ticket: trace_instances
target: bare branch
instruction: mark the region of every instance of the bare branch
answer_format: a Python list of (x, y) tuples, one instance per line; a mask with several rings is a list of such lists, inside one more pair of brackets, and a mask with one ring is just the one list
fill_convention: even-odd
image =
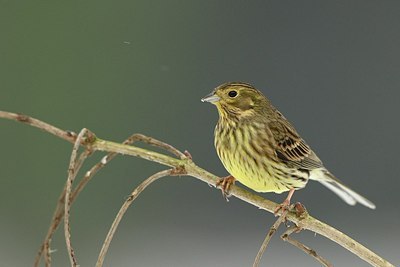
[(177, 171), (174, 169), (170, 169), (162, 171), (156, 173), (145, 180), (137, 187), (133, 191), (121, 207), (112, 224), (105, 240), (102, 247), (97, 260), (96, 267), (101, 267), (103, 264), (105, 256), (107, 252), (112, 239), (119, 224), (122, 218), (129, 207), (133, 202), (140, 194), (142, 192), (152, 183), (157, 180), (163, 177), (173, 175), (179, 175), (184, 174), (184, 171)]
[(47, 123), (31, 117), (26, 115), (22, 114), (13, 113), (4, 111), (0, 111), (0, 118), (4, 118), (20, 122), (26, 124), (27, 124), (45, 131), (65, 140), (73, 144), (76, 138), (76, 134), (73, 132), (69, 131), (65, 131)]
[(290, 235), (295, 232), (296, 233), (302, 230), (302, 229), (295, 226), (293, 226), (290, 228), (281, 235), (281, 237), (284, 241), (288, 242), (301, 250), (315, 259), (319, 262), (324, 266), (329, 267), (333, 267), (333, 265), (328, 261), (321, 256), (316, 253), (316, 251), (308, 247), (299, 241), (291, 238)]
[(87, 154), (83, 153), (79, 160), (76, 159), (78, 150), (88, 131), (84, 127), (79, 134), (74, 144), (70, 160), (68, 171), (68, 177), (66, 185), (65, 195), (64, 218), (64, 231), (66, 244), (69, 255), (71, 266), (75, 267), (78, 265), (76, 259), (72, 246), (70, 238), (71, 238), (70, 229), (69, 217), (71, 204), (70, 197), (73, 183), (78, 172), (78, 167), (80, 167), (87, 156)]
[(286, 220), (287, 210), (285, 209), (281, 214), (274, 224), (273, 224), (269, 230), (260, 248), (253, 264), (253, 267), (258, 267), (260, 263), (260, 261), (272, 237), (275, 233), (281, 224)]
[(155, 139), (151, 137), (146, 136), (142, 134), (133, 134), (129, 139), (130, 142), (128, 143), (132, 143), (137, 141), (141, 141), (150, 145), (164, 149), (169, 152), (181, 159), (184, 159), (188, 156), (184, 153), (183, 153), (171, 145), (168, 144), (159, 140)]
[[(66, 190), (66, 185), (65, 185), (59, 197), (56, 208), (54, 212), (52, 217), (50, 226), (43, 242), (35, 259), (34, 263), (34, 267), (38, 267), (42, 256), (43, 252), (47, 252), (44, 255), (45, 263), (46, 267), (50, 267), (51, 265), (50, 245), (52, 237), (59, 225), (64, 215), (65, 196)], [(118, 153), (109, 153), (103, 157), (101, 161), (94, 165), (90, 170), (86, 172), (82, 179), (72, 193), (70, 199), (71, 205), (82, 190), (95, 174), (115, 157)], [(85, 150), (81, 155), (78, 160), (76, 168), (76, 173), (78, 173), (82, 165), (84, 160), (93, 151), (89, 150)], [(140, 139), (135, 137), (139, 134), (134, 134), (124, 141), (123, 144), (131, 144)]]
[[(186, 170), (188, 176), (194, 177), (215, 187), (218, 177), (199, 167), (188, 157), (181, 159), (177, 159), (163, 154), (133, 146), (122, 145), (117, 143), (99, 139), (92, 135), (80, 145), (93, 150), (104, 151), (134, 156), (175, 168), (182, 168)], [(370, 264), (377, 267), (386, 266), (394, 266), (390, 263), (348, 236), (334, 228), (308, 215), (304, 217), (298, 217), (295, 212), (288, 212), (287, 219), (291, 221), (303, 229), (306, 229), (324, 236), (340, 245)], [(5, 118), (25, 123), (41, 129), (59, 137), (72, 143), (76, 140), (76, 135), (68, 131), (64, 131), (46, 123), (40, 121), (31, 117), (8, 112), (0, 111), (0, 118)], [(231, 191), (231, 195), (257, 207), (273, 213), (278, 204), (268, 200), (246, 190), (236, 186), (232, 186)]]
[[(51, 267), (51, 249), (50, 245), (52, 237), (59, 225), (64, 214), (65, 196), (67, 183), (66, 183), (58, 199), (55, 211), (54, 211), (48, 231), (36, 257), (35, 256), (34, 267), (38, 267), (42, 256), (44, 251), (44, 258), (46, 267)], [(76, 168), (75, 166), (76, 173), (78, 173), (84, 161), (93, 151), (86, 149), (80, 156), (76, 163)], [(76, 196), (76, 194), (72, 194), (70, 198), (71, 204)], [(73, 192), (76, 193), (76, 190)]]

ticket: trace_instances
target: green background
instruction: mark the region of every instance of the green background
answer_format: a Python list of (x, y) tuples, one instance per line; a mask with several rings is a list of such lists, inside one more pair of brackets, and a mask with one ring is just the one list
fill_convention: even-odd
[[(217, 157), (213, 145), (213, 130), (218, 116), (214, 107), (200, 102), (201, 98), (221, 83), (228, 81), (250, 82), (262, 90), (296, 127), (329, 169), (350, 186), (376, 203), (378, 209), (373, 211), (361, 206), (350, 207), (318, 183), (313, 182), (293, 196), (294, 201), (301, 201), (313, 215), (350, 235), (396, 265), (400, 264), (399, 251), (399, 163), (400, 29), (400, 3), (396, 1), (21, 1), (0, 0), (0, 109), (28, 114), (60, 127), (78, 132), (84, 126), (107, 140), (121, 141), (132, 133), (143, 133), (165, 141), (182, 150), (189, 150), (197, 164), (220, 176), (227, 175)], [(159, 180), (140, 196), (125, 216), (110, 247), (105, 266), (250, 266), (274, 217), (236, 199), (226, 203), (219, 192), (190, 177), (173, 177)], [(45, 235), (56, 201), (65, 181), (71, 148), (71, 144), (28, 126), (0, 119), (0, 266), (30, 266)], [(93, 266), (108, 229), (120, 206), (134, 187), (163, 166), (136, 158), (121, 156), (95, 176), (73, 206), (71, 218), (73, 243), (80, 266)], [(316, 261), (275, 236), (262, 261), (262, 266), (319, 266)], [(305, 231), (297, 237), (337, 266), (369, 266), (355, 256), (328, 240)], [(63, 234), (60, 230), (53, 239), (53, 266), (69, 266)], [(85, 170), (104, 154), (96, 153), (85, 166)], [(271, 193), (263, 196), (281, 202), (284, 196)]]

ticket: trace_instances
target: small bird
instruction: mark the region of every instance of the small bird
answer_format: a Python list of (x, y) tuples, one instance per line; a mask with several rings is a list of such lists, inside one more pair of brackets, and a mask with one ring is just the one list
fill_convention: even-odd
[(261, 92), (249, 84), (241, 82), (231, 82), (220, 85), (208, 95), (202, 99), (202, 102), (210, 102), (216, 106), (219, 114), (219, 119), (215, 129), (215, 139), (214, 144), (218, 155), (222, 163), (231, 176), (221, 179), (219, 184), (224, 195), (228, 194), (230, 186), (237, 180), (246, 186), (258, 192), (271, 192), (280, 193), (290, 191), (284, 202), (277, 208), (276, 213), (282, 208), (286, 209), (295, 190), (303, 188), (310, 179), (318, 181), (331, 190), (350, 205), (361, 204), (372, 209), (376, 209), (374, 204), (345, 185), (325, 168), (321, 161), (288, 121), (271, 103)]

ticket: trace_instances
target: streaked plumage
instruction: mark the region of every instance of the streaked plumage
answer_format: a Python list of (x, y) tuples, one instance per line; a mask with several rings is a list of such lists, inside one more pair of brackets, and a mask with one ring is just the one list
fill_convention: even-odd
[(218, 155), (227, 171), (237, 180), (248, 187), (259, 192), (270, 192), (281, 193), (292, 189), (296, 190), (304, 187), (309, 179), (318, 181), (330, 189), (350, 205), (360, 203), (370, 208), (376, 208), (373, 203), (350, 189), (330, 173), (323, 165), (321, 161), (282, 114), (278, 111), (262, 93), (249, 84), (238, 82), (222, 84), (202, 100), (216, 105), (219, 113), (219, 120), (215, 129), (215, 145)]

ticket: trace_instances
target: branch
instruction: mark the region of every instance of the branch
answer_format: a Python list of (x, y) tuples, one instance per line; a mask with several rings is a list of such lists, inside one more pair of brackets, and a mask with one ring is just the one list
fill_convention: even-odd
[(74, 144), (70, 159), (68, 171), (68, 177), (65, 189), (64, 214), (64, 232), (66, 244), (71, 264), (71, 266), (78, 266), (74, 251), (72, 247), (71, 240), (71, 235), (69, 218), (72, 202), (70, 198), (72, 190), (72, 186), (77, 174), (78, 174), (79, 170), (87, 156), (91, 153), (90, 150), (85, 150), (81, 155), (77, 161), (77, 155), (80, 144), (85, 137), (88, 131), (87, 129), (82, 129), (77, 138)]
[(261, 246), (253, 264), (253, 267), (258, 267), (260, 263), (261, 258), (263, 255), (272, 237), (275, 233), (279, 227), (284, 221), (287, 214), (287, 210), (284, 210), (281, 215), (271, 227), (264, 240)]
[(152, 183), (160, 178), (172, 175), (177, 175), (181, 173), (174, 173), (174, 169), (166, 169), (168, 170), (161, 171), (156, 173), (145, 180), (137, 187), (134, 189), (122, 206), (114, 220), (101, 249), (96, 265), (96, 267), (100, 267), (103, 266), (104, 259), (107, 252), (112, 239), (119, 224), (122, 218), (129, 207), (133, 202), (140, 194), (142, 192)]
[(292, 226), (284, 232), (281, 236), (282, 240), (288, 242), (294, 246), (298, 248), (318, 261), (324, 266), (327, 267), (332, 267), (334, 266), (325, 259), (316, 253), (316, 251), (308, 247), (302, 243), (290, 237), (291, 234), (300, 232), (303, 229), (296, 227), (298, 226)]
[[(194, 177), (215, 187), (218, 180), (218, 177), (199, 167), (188, 157), (178, 159), (166, 155), (141, 148), (117, 143), (100, 139), (93, 134), (89, 132), (87, 137), (81, 145), (90, 150), (104, 151), (138, 157), (177, 169), (184, 169), (187, 175)], [(297, 216), (295, 212), (289, 211), (286, 216), (287, 220), (291, 221), (299, 227), (319, 234), (335, 242), (359, 257), (373, 266), (389, 266), (393, 267), (393, 265), (353, 239), (336, 229), (326, 224), (307, 214), (305, 217)], [(69, 131), (65, 131), (51, 125), (25, 115), (17, 114), (8, 112), (0, 111), (0, 117), (17, 121), (39, 128), (67, 141), (74, 143), (77, 135)], [(278, 204), (257, 195), (237, 186), (232, 186), (230, 194), (248, 203), (272, 213), (278, 206)]]
[[(58, 199), (57, 205), (52, 217), (49, 229), (43, 242), (35, 259), (34, 267), (38, 267), (43, 253), (46, 252), (44, 255), (45, 265), (47, 267), (51, 267), (51, 253), (50, 244), (53, 236), (59, 225), (64, 214), (66, 188), (68, 184), (66, 184)], [(70, 199), (70, 205), (71, 205), (83, 189), (96, 173), (114, 159), (117, 153), (109, 153), (104, 157), (88, 171), (85, 174), (77, 186), (72, 193)], [(125, 144), (131, 144), (138, 141), (141, 141), (150, 145), (164, 149), (177, 156), (182, 157), (183, 154), (175, 148), (156, 139), (147, 137), (141, 134), (133, 134), (122, 143)], [(76, 165), (76, 169), (75, 173), (78, 173), (82, 165), (84, 160), (92, 151), (86, 150), (81, 155)]]

